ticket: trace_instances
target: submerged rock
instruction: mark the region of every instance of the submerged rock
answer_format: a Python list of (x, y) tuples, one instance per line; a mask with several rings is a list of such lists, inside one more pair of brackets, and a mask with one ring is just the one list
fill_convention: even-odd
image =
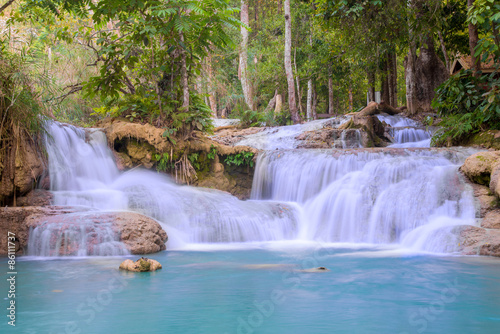
[(131, 271), (136, 272), (150, 272), (155, 271), (159, 269), (162, 269), (162, 266), (158, 261), (142, 257), (141, 258), (134, 262), (132, 260), (128, 259), (124, 261), (120, 264), (119, 269)]
[(315, 267), (317, 268), (312, 268), (300, 270), (300, 272), (311, 273), (329, 272), (330, 270), (325, 267)]

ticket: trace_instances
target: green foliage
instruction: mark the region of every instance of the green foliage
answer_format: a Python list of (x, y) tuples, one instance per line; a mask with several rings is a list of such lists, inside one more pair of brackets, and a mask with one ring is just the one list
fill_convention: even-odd
[(223, 161), (229, 166), (233, 165), (240, 166), (248, 166), (253, 167), (254, 163), (253, 159), (254, 157), (254, 153), (252, 152), (246, 152), (246, 151), (240, 153), (226, 156), (226, 159)]
[(167, 137), (169, 141), (176, 145), (176, 142), (174, 138), (173, 137), (174, 135), (177, 131), (177, 129), (173, 129), (166, 127), (165, 126), (165, 130), (162, 135), (163, 137)]
[(200, 165), (201, 167), (199, 160), (198, 162), (199, 157), (199, 153), (192, 153), (188, 155), (188, 158), (192, 165), (195, 169), (196, 170), (200, 170)]
[(262, 123), (266, 120), (263, 114), (258, 111), (246, 110), (239, 114), (240, 122), (241, 126), (246, 128), (249, 127), (257, 127), (262, 126)]
[(443, 145), (449, 138), (454, 141), (460, 141), (477, 132), (488, 128), (495, 129), (500, 129), (500, 79), (495, 77), (495, 73), (478, 77), (473, 76), (472, 71), (468, 70), (459, 73), (451, 77), (438, 88), (435, 99), (432, 104), (433, 108), (437, 109), (439, 116), (443, 117), (443, 121), (439, 125), (443, 128), (437, 132), (433, 138), (433, 143), (437, 145)]
[(172, 168), (172, 163), (169, 161), (170, 157), (168, 153), (164, 153), (162, 154), (155, 154), (155, 160), (157, 161), (157, 165), (156, 167), (157, 171), (161, 171), (165, 172), (168, 169)]
[(500, 37), (499, 33), (500, 29), (500, 3), (496, 0), (475, 0), (473, 6), (468, 11), (468, 22), (469, 22), (480, 27), (484, 33), (479, 41), (475, 51), (475, 56), (483, 56), (483, 61), (487, 61), (488, 57), (492, 56), (498, 66), (500, 62)]
[(207, 155), (207, 158), (211, 160), (214, 160), (217, 155), (217, 148), (212, 144), (210, 148), (210, 150)]

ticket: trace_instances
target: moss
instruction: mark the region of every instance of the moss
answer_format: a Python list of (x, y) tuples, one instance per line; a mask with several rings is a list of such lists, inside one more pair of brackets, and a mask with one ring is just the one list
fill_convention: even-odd
[(151, 266), (151, 264), (145, 258), (141, 258), (140, 260), (139, 258), (139, 269), (141, 272), (145, 271), (149, 271)]
[(482, 173), (477, 176), (475, 176), (473, 180), (475, 183), (487, 186), (489, 186), (490, 180), (490, 173)]

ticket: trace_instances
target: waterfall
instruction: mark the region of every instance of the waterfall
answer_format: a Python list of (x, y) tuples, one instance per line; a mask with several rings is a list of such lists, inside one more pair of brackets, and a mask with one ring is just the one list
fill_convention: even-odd
[[(221, 191), (177, 185), (166, 175), (142, 169), (119, 172), (103, 132), (97, 129), (83, 129), (54, 122), (48, 126), (46, 145), (49, 158), (49, 171), (55, 204), (82, 207), (93, 214), (113, 210), (138, 212), (157, 219), (169, 234), (169, 248), (201, 243), (235, 243), (298, 240), (384, 244), (399, 244), (405, 247), (435, 252), (452, 251), (454, 242), (445, 228), (466, 224), (474, 224), (475, 211), (472, 193), (458, 172), (458, 167), (473, 150), (460, 148), (444, 149), (419, 148), (405, 149), (400, 148), (368, 149), (359, 148), (319, 150), (295, 149), (295, 136), (299, 133), (328, 126), (336, 127), (347, 119), (342, 118), (286, 127), (272, 128), (244, 138), (242, 142), (273, 148), (258, 155), (250, 200), (243, 201)], [(72, 221), (48, 220), (30, 231), (29, 254), (46, 256), (73, 255), (118, 255), (126, 252), (108, 223), (96, 224), (82, 213)], [(396, 119), (384, 118), (386, 122), (400, 126), (419, 126), (395, 115)], [(416, 144), (423, 137), (401, 135), (403, 144)], [(357, 140), (355, 132), (351, 139), (340, 137), (344, 141)], [(282, 145), (288, 149), (276, 149)]]

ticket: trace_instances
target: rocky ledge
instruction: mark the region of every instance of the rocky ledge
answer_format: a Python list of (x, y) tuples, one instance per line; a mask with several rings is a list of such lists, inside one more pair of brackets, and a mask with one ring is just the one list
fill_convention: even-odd
[[(91, 212), (79, 208), (52, 206), (43, 207), (31, 206), (33, 207), (14, 207), (0, 208), (0, 234), (7, 235), (8, 231), (16, 234), (16, 253), (25, 254), (27, 249), (30, 229), (57, 223), (63, 229), (83, 222), (87, 223), (88, 235), (92, 236), (101, 226), (109, 225), (115, 234), (117, 241), (121, 241), (132, 254), (146, 254), (158, 252), (166, 249), (165, 243), (169, 238), (158, 222), (153, 219), (137, 213), (129, 212)], [(6, 255), (7, 249), (7, 238), (0, 238), (0, 255)], [(75, 255), (70, 252), (74, 248), (66, 246), (57, 253), (61, 255)], [(89, 242), (90, 247), (93, 242)]]
[(460, 226), (453, 228), (452, 233), (457, 237), (459, 250), (463, 253), (469, 255), (486, 255), (500, 257), (500, 206), (499, 202), (500, 194), (500, 151), (485, 151), (474, 154), (467, 158), (460, 170), (470, 181), (474, 191), (474, 195), (478, 204), (477, 217), (480, 222), (480, 226)]

